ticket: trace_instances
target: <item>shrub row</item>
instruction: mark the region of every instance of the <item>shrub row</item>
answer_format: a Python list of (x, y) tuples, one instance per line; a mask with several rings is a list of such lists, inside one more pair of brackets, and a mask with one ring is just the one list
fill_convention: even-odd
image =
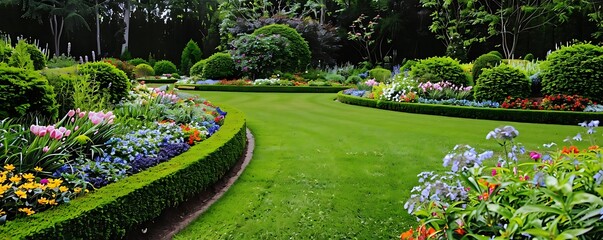
[(228, 114), (224, 124), (218, 132), (209, 139), (194, 146), (188, 151), (168, 161), (103, 188), (74, 200), (70, 204), (62, 205), (52, 210), (39, 213), (32, 216), (11, 221), (0, 227), (0, 236), (9, 237), (13, 239), (118, 239), (124, 236), (128, 229), (132, 229), (141, 223), (156, 218), (165, 208), (177, 205), (201, 192), (216, 182), (235, 164), (245, 151), (246, 139), (246, 125), (243, 113), (232, 108), (227, 108)]
[(385, 101), (380, 101), (347, 95), (339, 92), (337, 96), (338, 101), (349, 104), (372, 107), (389, 110), (413, 113), (465, 118), (482, 119), (505, 121), (560, 124), (575, 125), (581, 122), (600, 119), (603, 119), (603, 114), (599, 113), (585, 112), (552, 111), (540, 110), (503, 109), (495, 108), (484, 108), (457, 106), (430, 104), (412, 103), (408, 103)]
[(194, 87), (194, 90), (207, 91), (221, 91), (244, 92), (280, 92), (303, 93), (336, 93), (344, 90), (350, 88), (343, 86), (272, 86), (262, 85), (248, 86), (226, 85), (207, 85), (185, 84), (176, 84), (175, 88), (190, 89)]
[(147, 84), (169, 84), (174, 83), (178, 81), (178, 79), (164, 79), (146, 78), (141, 78), (136, 80), (140, 82), (143, 81)]

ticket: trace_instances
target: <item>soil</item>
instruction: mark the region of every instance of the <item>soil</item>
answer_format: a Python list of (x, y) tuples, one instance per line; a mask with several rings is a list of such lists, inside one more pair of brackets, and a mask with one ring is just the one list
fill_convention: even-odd
[(175, 207), (170, 207), (165, 209), (160, 216), (150, 221), (141, 224), (134, 229), (130, 230), (124, 239), (132, 239), (136, 240), (149, 239), (158, 239), (156, 240), (171, 239), (177, 233), (183, 229), (202, 214), (226, 192), (234, 183), (242, 173), (251, 160), (255, 144), (254, 138), (250, 130), (246, 129), (247, 141), (246, 152), (230, 171), (226, 173), (224, 177), (204, 191)]

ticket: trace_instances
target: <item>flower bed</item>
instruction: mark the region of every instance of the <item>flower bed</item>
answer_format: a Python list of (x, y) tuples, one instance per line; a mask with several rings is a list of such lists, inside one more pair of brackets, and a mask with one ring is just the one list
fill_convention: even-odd
[(447, 105), (384, 101), (360, 97), (349, 95), (339, 92), (336, 97), (340, 102), (354, 105), (365, 106), (389, 110), (405, 112), (466, 118), (524, 122), (561, 124), (572, 125), (576, 123), (592, 119), (598, 119), (603, 117), (603, 113), (587, 112), (577, 112), (555, 111), (544, 110), (540, 111), (516, 109), (486, 108), (482, 107), (457, 106)]
[[(600, 239), (603, 228), (603, 224), (600, 220), (603, 216), (603, 186), (602, 149), (596, 145), (595, 129), (600, 121), (582, 122), (581, 125), (586, 128), (586, 135), (590, 141), (588, 147), (580, 149), (571, 142), (583, 141), (581, 133), (565, 140), (569, 145), (557, 147), (555, 143), (542, 144), (546, 150), (528, 151), (521, 144), (516, 142), (519, 132), (511, 126), (497, 128), (487, 134), (486, 139), (493, 139), (503, 150), (499, 152), (489, 151), (480, 152), (467, 145), (458, 145), (443, 158), (444, 167), (450, 167), (450, 171), (444, 173), (424, 172), (418, 175), (420, 185), (413, 188), (411, 194), (404, 207), (419, 220), (417, 229), (411, 228), (400, 236), (401, 240), (419, 239)], [(484, 163), (490, 158), (498, 158), (498, 162), (491, 167), (486, 167)]]
[(228, 108), (229, 114), (224, 121), (220, 131), (216, 132), (209, 140), (200, 142), (184, 153), (156, 166), (118, 181), (71, 201), (67, 204), (59, 206), (54, 209), (11, 221), (0, 227), (0, 235), (18, 239), (27, 238), (36, 238), (53, 239), (57, 238), (76, 239), (80, 238), (93, 239), (114, 239), (125, 235), (126, 231), (139, 223), (150, 220), (159, 215), (164, 208), (175, 205), (202, 191), (220, 178), (239, 158), (243, 153), (245, 145), (245, 120), (242, 113), (234, 109)]
[(262, 85), (211, 85), (189, 84), (176, 84), (175, 87), (181, 89), (192, 89), (202, 91), (222, 91), (245, 92), (280, 92), (303, 93), (335, 93), (346, 89), (349, 87), (337, 86), (284, 86)]

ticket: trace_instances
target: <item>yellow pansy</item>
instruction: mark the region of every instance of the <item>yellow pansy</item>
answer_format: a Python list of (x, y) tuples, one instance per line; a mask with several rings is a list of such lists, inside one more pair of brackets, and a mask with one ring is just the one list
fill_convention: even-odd
[(26, 192), (21, 190), (17, 190), (16, 192), (15, 190), (15, 194), (20, 198), (24, 198), (23, 199), (27, 198), (27, 194)]
[(25, 175), (24, 173), (22, 177), (28, 180), (28, 181), (32, 181), (36, 178), (35, 177), (32, 173), (26, 173)]
[(36, 188), (37, 188), (37, 184), (33, 182), (28, 182), (26, 183), (21, 185), (20, 188), (26, 189), (28, 190), (32, 190)]
[(14, 170), (15, 169), (14, 165), (10, 164), (8, 164), (4, 166), (4, 169), (10, 172)]
[(59, 189), (60, 192), (65, 192), (69, 190), (69, 188), (65, 186), (60, 186)]
[(62, 180), (58, 179), (48, 179), (48, 185), (47, 183), (48, 188), (55, 188), (60, 186), (63, 182)]
[(47, 199), (43, 197), (39, 199), (38, 198), (38, 203), (44, 205), (48, 204), (49, 203), (48, 199)]
[(51, 205), (57, 205), (58, 204), (55, 199), (52, 199), (48, 201), (48, 204)]
[(6, 181), (7, 177), (6, 175), (2, 174), (0, 174), (0, 183), (2, 183)]
[(44, 169), (40, 167), (36, 167), (33, 169), (37, 172), (40, 172)]
[(36, 212), (29, 208), (19, 208), (18, 210), (19, 212), (23, 212), (27, 214), (28, 216), (33, 214)]
[(81, 192), (82, 189), (78, 187), (73, 189), (75, 190), (74, 191), (76, 194)]
[(14, 183), (17, 183), (21, 181), (21, 177), (19, 176), (12, 176), (9, 180)]

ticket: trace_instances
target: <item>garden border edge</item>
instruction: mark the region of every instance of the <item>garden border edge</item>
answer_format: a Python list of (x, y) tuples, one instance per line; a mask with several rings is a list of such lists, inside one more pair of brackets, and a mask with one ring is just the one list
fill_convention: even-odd
[(520, 122), (574, 125), (585, 121), (598, 120), (603, 120), (603, 113), (583, 112), (552, 111), (548, 110), (532, 110), (514, 109), (486, 108), (433, 104), (411, 103), (383, 101), (358, 97), (345, 94), (341, 91), (337, 93), (337, 101), (344, 103), (354, 105), (364, 106), (388, 110), (403, 112), (453, 117), (477, 119)]
[(174, 84), (175, 88), (182, 90), (214, 91), (220, 91), (243, 92), (273, 92), (296, 93), (336, 93), (344, 90), (350, 87), (326, 86), (256, 86), (221, 85), (211, 85), (189, 84)]
[(236, 163), (245, 152), (246, 146), (246, 121), (245, 116), (241, 111), (226, 105), (219, 106), (229, 113), (223, 125), (217, 133), (207, 140), (197, 144), (189, 150), (170, 160), (128, 177), (118, 182), (110, 184), (94, 192), (75, 199), (70, 203), (31, 216), (10, 221), (0, 227), (0, 239), (115, 239), (123, 237), (127, 230), (141, 223), (152, 219), (160, 215), (162, 210), (170, 206), (175, 206), (202, 191), (216, 182)]

